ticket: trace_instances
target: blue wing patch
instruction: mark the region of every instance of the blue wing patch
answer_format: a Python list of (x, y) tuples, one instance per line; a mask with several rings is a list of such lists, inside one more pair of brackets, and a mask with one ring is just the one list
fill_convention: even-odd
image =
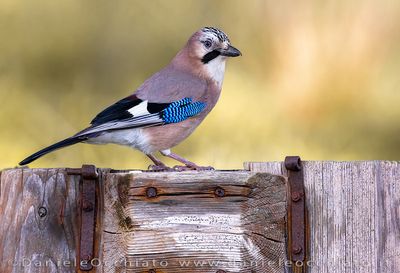
[(198, 114), (203, 111), (207, 104), (203, 102), (192, 102), (192, 98), (185, 98), (178, 101), (173, 102), (166, 108), (160, 112), (160, 116), (165, 124), (174, 123), (178, 123)]
[(82, 131), (77, 133), (74, 137), (82, 137), (107, 131), (118, 130), (133, 128), (142, 128), (156, 126), (161, 126), (165, 124), (177, 123), (183, 121), (200, 113), (205, 109), (206, 103), (198, 101), (199, 102), (193, 102), (191, 98), (186, 98), (170, 103), (147, 103), (147, 115), (144, 111), (141, 115), (134, 116), (129, 110), (133, 108), (127, 108), (131, 105), (136, 108), (141, 103), (145, 102), (141, 100), (131, 100), (131, 98), (127, 98), (108, 108), (98, 115), (92, 122), (92, 126), (87, 128)]

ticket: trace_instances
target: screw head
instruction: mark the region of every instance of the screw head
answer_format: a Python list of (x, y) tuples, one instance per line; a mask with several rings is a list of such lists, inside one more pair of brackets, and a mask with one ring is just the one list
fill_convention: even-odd
[(149, 269), (148, 273), (156, 273), (156, 270), (154, 269)]
[(89, 262), (91, 260), (91, 256), (89, 255), (84, 255), (82, 258), (82, 260)]
[(216, 273), (226, 273), (226, 271), (222, 270), (217, 270)]
[(301, 200), (302, 196), (302, 194), (298, 192), (295, 192), (291, 194), (291, 198), (293, 202), (297, 202)]
[(292, 250), (293, 254), (300, 254), (302, 252), (302, 248), (299, 246), (293, 246)]
[(47, 210), (46, 208), (42, 206), (43, 207), (39, 207), (38, 212), (39, 217), (42, 218), (46, 216), (47, 214)]
[(82, 208), (85, 212), (89, 212), (93, 210), (94, 208), (93, 203), (87, 200), (83, 200), (82, 207)]
[(214, 192), (217, 197), (224, 197), (225, 195), (225, 190), (223, 188), (219, 187), (217, 187)]
[(157, 189), (153, 187), (150, 187), (146, 189), (146, 195), (148, 198), (152, 198), (157, 197)]

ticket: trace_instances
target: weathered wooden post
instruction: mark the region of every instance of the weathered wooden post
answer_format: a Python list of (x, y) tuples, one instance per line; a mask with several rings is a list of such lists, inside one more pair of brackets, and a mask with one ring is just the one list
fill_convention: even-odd
[[(344, 273), (351, 272), (396, 273), (400, 272), (400, 162), (380, 161), (338, 162), (330, 161), (304, 161), (304, 177), (310, 234), (309, 241), (309, 259), (310, 263), (309, 272), (335, 272)], [(245, 169), (251, 170), (255, 172), (266, 172), (286, 176), (286, 170), (281, 162), (245, 163)]]
[[(151, 273), (194, 272), (210, 273), (251, 272), (393, 272), (400, 272), (400, 165), (396, 162), (373, 161), (369, 162), (303, 162), (305, 194), (287, 183), (295, 178), (293, 172), (288, 174), (283, 162), (246, 163), (243, 171), (229, 171), (162, 173), (135, 171), (114, 171), (106, 169), (11, 169), (2, 171), (0, 187), (0, 272), (147, 272)], [(298, 247), (303, 231), (288, 220), (306, 224), (310, 230), (304, 239), (308, 253)], [(309, 213), (297, 218), (299, 205), (304, 197)], [(301, 260), (303, 256), (308, 262), (308, 269), (287, 260)]]

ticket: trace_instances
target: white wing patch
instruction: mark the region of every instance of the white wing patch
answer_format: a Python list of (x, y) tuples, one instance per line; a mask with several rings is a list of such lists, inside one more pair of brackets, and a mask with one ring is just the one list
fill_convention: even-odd
[(148, 101), (146, 100), (135, 106), (129, 109), (129, 110), (127, 111), (135, 117), (146, 115), (150, 114), (147, 109), (148, 103)]

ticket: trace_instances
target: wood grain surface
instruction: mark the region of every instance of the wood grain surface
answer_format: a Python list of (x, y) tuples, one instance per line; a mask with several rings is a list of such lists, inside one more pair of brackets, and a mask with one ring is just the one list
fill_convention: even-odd
[(75, 272), (76, 247), (78, 240), (78, 221), (77, 198), (79, 182), (79, 176), (66, 176), (64, 169), (20, 169), (3, 170), (1, 175), (0, 214), (0, 272), (4, 273), (11, 272), (19, 273), (26, 272)]
[[(366, 272), (379, 273), (400, 273), (400, 162), (376, 161), (356, 162), (306, 161), (304, 165), (305, 184), (310, 224), (310, 263), (309, 273), (324, 273), (332, 272), (345, 273), (362, 273)], [(282, 162), (251, 162), (245, 164), (245, 169), (251, 170), (255, 172), (267, 172), (280, 175), (287, 175)]]
[[(190, 272), (214, 273), (221, 269), (227, 272), (284, 272), (285, 244), (286, 184), (284, 177), (265, 174), (253, 174), (241, 171), (220, 172), (145, 173), (109, 173), (105, 182), (105, 201), (104, 230), (103, 234), (104, 250), (103, 256), (105, 260), (104, 272), (154, 272)], [(158, 194), (150, 199), (146, 193), (150, 187)]]

